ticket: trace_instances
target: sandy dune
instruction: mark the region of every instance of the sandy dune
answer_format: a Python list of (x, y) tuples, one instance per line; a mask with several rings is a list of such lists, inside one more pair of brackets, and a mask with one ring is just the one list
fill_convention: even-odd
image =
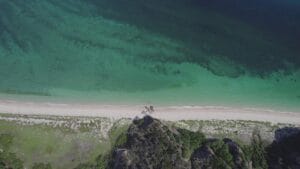
[[(300, 112), (282, 112), (271, 110), (247, 108), (219, 107), (213, 106), (167, 106), (163, 107), (155, 107), (154, 112), (150, 114), (156, 118), (173, 121), (182, 120), (242, 120), (265, 121), (275, 123), (285, 123), (300, 124)], [(133, 118), (137, 116), (144, 116), (142, 112), (146, 108), (142, 105), (133, 106), (131, 105), (105, 105), (89, 104), (67, 103), (62, 104), (45, 102), (30, 102), (10, 100), (0, 100), (0, 113), (18, 114), (27, 115), (44, 115), (67, 116), (85, 116), (94, 117), (123, 118)]]

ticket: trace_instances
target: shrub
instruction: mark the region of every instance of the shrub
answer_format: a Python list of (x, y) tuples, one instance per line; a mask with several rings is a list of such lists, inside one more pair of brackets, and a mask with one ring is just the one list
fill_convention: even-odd
[(33, 169), (52, 169), (51, 165), (48, 163), (47, 164), (41, 163), (35, 163), (32, 168)]
[(196, 149), (200, 147), (205, 140), (205, 137), (203, 133), (199, 132), (194, 132), (184, 129), (178, 129), (178, 132), (181, 134), (180, 139), (182, 140), (183, 144), (183, 157), (188, 158), (189, 158), (194, 151)]
[(8, 151), (10, 146), (11, 145), (13, 140), (13, 136), (9, 134), (1, 134), (0, 137), (0, 167), (1, 169), (4, 168), (19, 169), (23, 169), (23, 162), (19, 159), (17, 157), (15, 153), (12, 153)]
[(251, 158), (253, 166), (256, 169), (267, 169), (268, 167), (267, 161), (266, 158), (266, 153), (265, 148), (260, 135), (259, 133), (253, 133), (253, 135), (251, 145), (251, 153), (252, 157)]
[(215, 155), (219, 158), (223, 159), (224, 162), (230, 166), (233, 166), (233, 158), (229, 150), (229, 148), (227, 144), (226, 144), (221, 140), (216, 140), (218, 141), (213, 141), (215, 142), (208, 143), (209, 145), (215, 153)]
[(11, 145), (13, 140), (13, 136), (9, 134), (0, 134), (0, 149), (4, 150), (8, 150), (10, 146)]
[(10, 153), (6, 151), (2, 151), (1, 153), (0, 151), (0, 168), (7, 169), (5, 168), (12, 169), (23, 169), (23, 162), (19, 159), (16, 157), (15, 153)]

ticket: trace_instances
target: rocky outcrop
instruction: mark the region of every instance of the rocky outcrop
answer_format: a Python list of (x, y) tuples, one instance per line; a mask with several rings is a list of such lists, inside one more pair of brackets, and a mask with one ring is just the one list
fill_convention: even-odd
[(208, 168), (206, 169), (212, 168), (211, 166), (213, 161), (216, 157), (216, 156), (213, 151), (209, 146), (202, 146), (202, 147), (195, 151), (191, 158), (191, 164), (193, 169), (197, 169), (197, 168), (201, 169), (204, 168)]
[(149, 116), (146, 116), (142, 119), (135, 119), (126, 133), (121, 134), (120, 140), (111, 154), (104, 156), (97, 161), (97, 165), (82, 165), (77, 169), (90, 168), (92, 169), (97, 168), (124, 169), (253, 169), (300, 169), (300, 129), (296, 128), (286, 128), (278, 129), (275, 133), (275, 139), (273, 143), (266, 148), (265, 142), (261, 138), (258, 132), (253, 133), (251, 144), (247, 145), (241, 145), (232, 140), (227, 138), (223, 139), (208, 139), (201, 133), (173, 127)]
[(195, 151), (191, 158), (192, 168), (193, 169), (217, 169), (222, 168), (227, 169), (225, 168), (232, 169), (248, 169), (252, 168), (249, 162), (245, 160), (244, 154), (242, 150), (239, 146), (238, 144), (231, 140), (226, 138), (226, 139), (221, 140), (213, 139), (215, 140), (210, 140), (204, 145)]
[(282, 128), (284, 129), (280, 129), (275, 132), (275, 139), (273, 143), (267, 148), (269, 168), (272, 169), (287, 169), (285, 168), (294, 169), (299, 169), (300, 167), (300, 129), (298, 128)]
[(228, 147), (229, 149), (229, 151), (233, 158), (234, 166), (235, 169), (243, 169), (247, 168), (251, 169), (252, 168), (251, 163), (251, 161), (249, 161), (245, 160), (245, 155), (243, 151), (237, 143), (229, 139), (225, 139), (223, 140)]
[(176, 130), (168, 127), (158, 120), (154, 119), (150, 116), (146, 116), (140, 120), (135, 120), (128, 130), (127, 137), (127, 141), (124, 146), (122, 146), (116, 149), (113, 154), (113, 160), (111, 164), (111, 168), (116, 169), (156, 169), (163, 168), (182, 169), (186, 169), (190, 168), (190, 163), (182, 157), (182, 144), (180, 143), (179, 134)]
[(160, 121), (149, 116), (145, 116), (143, 119), (135, 120), (127, 132), (127, 140), (125, 144), (115, 149), (110, 167), (114, 169), (221, 169), (219, 168), (247, 169), (252, 168), (245, 165), (249, 163), (245, 160), (243, 152), (239, 145), (230, 139), (218, 140), (217, 139), (211, 140), (207, 140), (206, 143), (200, 145), (192, 154), (188, 159), (184, 158), (182, 151), (184, 149), (183, 136), (177, 128), (172, 128)]

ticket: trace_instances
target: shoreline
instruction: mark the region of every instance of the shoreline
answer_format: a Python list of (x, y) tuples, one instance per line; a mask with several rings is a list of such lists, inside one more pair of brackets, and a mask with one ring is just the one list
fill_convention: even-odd
[[(155, 107), (154, 105), (154, 113), (146, 113), (152, 116), (159, 119), (171, 121), (188, 120), (245, 120), (277, 123), (300, 124), (300, 112), (293, 112), (277, 111), (269, 109), (244, 108), (236, 107), (210, 106), (163, 106)], [(116, 119), (141, 117), (145, 115), (141, 112), (145, 110), (144, 105), (105, 105), (97, 104), (63, 103), (41, 102), (37, 102), (21, 101), (0, 99), (0, 114), (32, 115), (62, 116), (101, 117), (112, 118)]]

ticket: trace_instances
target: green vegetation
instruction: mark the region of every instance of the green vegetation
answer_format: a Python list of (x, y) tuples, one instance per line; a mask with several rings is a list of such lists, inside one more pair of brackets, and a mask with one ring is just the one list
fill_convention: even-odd
[(268, 168), (267, 159), (266, 161), (266, 156), (265, 145), (264, 145), (260, 135), (259, 133), (254, 133), (251, 145), (252, 149), (252, 155), (253, 167), (256, 169), (266, 169)]
[(117, 121), (111, 129), (110, 128), (109, 135), (109, 143), (110, 147), (107, 148), (109, 149), (106, 149), (105, 153), (98, 155), (98, 157), (93, 160), (92, 160), (89, 162), (79, 164), (75, 169), (106, 169), (110, 162), (111, 161), (113, 149), (122, 145), (127, 142), (127, 132), (126, 132), (129, 126), (127, 124), (119, 126), (119, 122), (121, 121)]
[(181, 135), (180, 139), (182, 140), (183, 144), (183, 156), (186, 158), (190, 158), (191, 155), (194, 151), (196, 149), (205, 141), (205, 135), (203, 133), (199, 132), (194, 132), (184, 129), (178, 129), (178, 130)]
[(214, 159), (211, 164), (213, 167), (213, 168), (218, 169), (233, 169), (228, 165), (227, 165), (225, 161), (221, 158), (218, 157)]
[(37, 163), (33, 165), (32, 169), (52, 169), (51, 165), (48, 163), (47, 164), (41, 163)]
[(111, 157), (110, 154), (107, 154), (103, 156), (101, 155), (100, 155), (94, 160), (90, 162), (80, 164), (73, 169), (107, 169), (107, 167), (109, 163)]
[(263, 142), (259, 133), (259, 132), (255, 131), (257, 132), (253, 132), (252, 140), (250, 145), (243, 145), (242, 148), (245, 155), (245, 158), (250, 161), (252, 161), (253, 167), (255, 169), (267, 169), (268, 167), (267, 161), (266, 157), (267, 157), (266, 151), (265, 149), (266, 147)]
[(23, 169), (23, 161), (21, 161), (21, 160), (17, 158), (15, 153), (8, 152), (4, 150), (5, 151), (0, 152), (0, 168), (3, 169), (11, 168), (12, 169)]
[(110, 164), (112, 157), (113, 150), (117, 147), (122, 145), (127, 141), (127, 137), (125, 137), (126, 133), (125, 131), (124, 133), (122, 133), (117, 137), (116, 142), (112, 143), (112, 148), (105, 153), (98, 156), (96, 159), (86, 163), (82, 163), (75, 167), (74, 169), (106, 169)]
[(124, 133), (121, 133), (117, 138), (115, 143), (114, 144), (115, 147), (120, 146), (126, 143), (127, 139), (127, 135), (124, 131)]
[[(15, 122), (11, 122), (0, 120), (0, 169), (6, 168), (17, 169), (27, 168), (38, 169), (49, 169), (53, 168), (62, 169), (69, 169), (73, 168), (80, 169), (104, 169), (111, 164), (113, 156), (113, 150), (118, 147), (122, 148), (129, 144), (126, 139), (131, 136), (126, 134), (130, 124), (125, 120), (114, 121), (112, 126), (107, 130), (107, 137), (103, 138), (93, 133), (95, 128), (104, 121), (94, 119), (91, 124), (87, 123), (84, 124), (85, 131), (78, 126), (76, 130), (63, 126), (56, 126), (35, 124), (27, 125)], [(232, 152), (232, 148), (226, 141), (222, 140), (207, 139), (203, 133), (198, 131), (196, 132), (174, 126), (171, 122), (167, 122), (158, 125), (154, 125), (156, 128), (149, 129), (149, 133), (145, 135), (145, 138), (153, 138), (157, 139), (156, 147), (154, 146), (157, 156), (165, 158), (165, 154), (175, 154), (182, 150), (182, 157), (186, 160), (191, 158), (195, 152), (205, 145), (209, 147), (213, 152), (214, 156), (211, 163), (215, 168), (220, 168), (229, 169), (234, 167), (235, 158)], [(269, 146), (267, 150), (265, 148), (267, 144), (263, 141), (259, 132), (254, 131), (249, 145), (238, 141), (237, 146), (241, 148), (242, 153), (237, 155), (242, 159), (251, 162), (254, 169), (268, 169), (267, 159), (274, 156), (279, 156), (284, 159), (284, 152), (290, 151), (295, 149), (298, 151), (299, 147), (289, 145), (298, 145), (299, 139), (295, 138), (287, 141), (287, 143)], [(202, 122), (190, 121), (191, 125), (197, 129), (204, 128), (209, 125), (221, 125), (221, 122), (214, 121), (210, 122)], [(269, 124), (265, 124), (250, 122), (244, 123), (240, 121), (235, 125), (231, 122), (223, 125), (227, 125), (232, 128), (243, 124), (247, 125), (251, 124), (258, 125), (268, 125), (268, 129), (276, 130)], [(137, 126), (144, 127), (145, 120), (141, 120), (136, 123)], [(170, 145), (170, 141), (178, 145), (176, 150)], [(171, 166), (171, 161), (165, 161), (164, 165)], [(173, 133), (174, 128), (177, 132)], [(283, 124), (281, 124), (275, 127), (279, 127)], [(2, 116), (7, 118), (10, 116)]]
[(127, 141), (127, 137), (126, 132), (129, 126), (130, 125), (124, 125), (121, 127), (117, 125), (115, 125), (119, 123), (117, 121), (116, 124), (112, 127), (109, 133), (109, 137), (112, 144), (111, 143), (112, 147), (112, 148), (118, 146), (122, 145), (123, 144)]
[(231, 166), (233, 166), (233, 158), (230, 152), (229, 151), (228, 145), (226, 144), (221, 140), (216, 140), (218, 141), (210, 142), (208, 144), (212, 149), (217, 157), (214, 162), (214, 165), (216, 165), (216, 168), (224, 168), (224, 167), (228, 168), (227, 164)]
[(9, 147), (11, 146), (13, 139), (13, 137), (9, 134), (0, 134), (0, 168), (3, 169), (9, 168), (16, 169), (22, 169), (23, 167), (23, 161), (22, 161), (16, 157), (16, 154), (14, 153), (9, 152)]
[[(9, 158), (14, 160), (19, 159), (24, 162), (24, 167), (29, 168), (33, 167), (38, 162), (48, 163), (52, 165), (53, 168), (60, 169), (73, 168), (81, 163), (92, 161), (98, 156), (110, 149), (110, 140), (104, 140), (101, 135), (96, 134), (89, 131), (86, 132), (79, 129), (78, 131), (67, 127), (61, 126), (53, 127), (55, 126), (37, 125), (39, 124), (29, 125), (20, 124), (13, 122), (4, 121), (0, 120), (0, 135), (1, 133), (0, 142), (1, 140), (0, 149), (6, 146), (6, 151), (1, 152), (1, 158), (5, 159)], [(40, 164), (38, 167), (42, 167)], [(45, 164), (44, 167), (48, 167)]]
[(10, 134), (9, 134), (3, 133), (5, 134), (0, 134), (0, 148), (1, 150), (5, 150), (9, 149), (9, 148), (11, 145), (13, 141), (13, 136)]

